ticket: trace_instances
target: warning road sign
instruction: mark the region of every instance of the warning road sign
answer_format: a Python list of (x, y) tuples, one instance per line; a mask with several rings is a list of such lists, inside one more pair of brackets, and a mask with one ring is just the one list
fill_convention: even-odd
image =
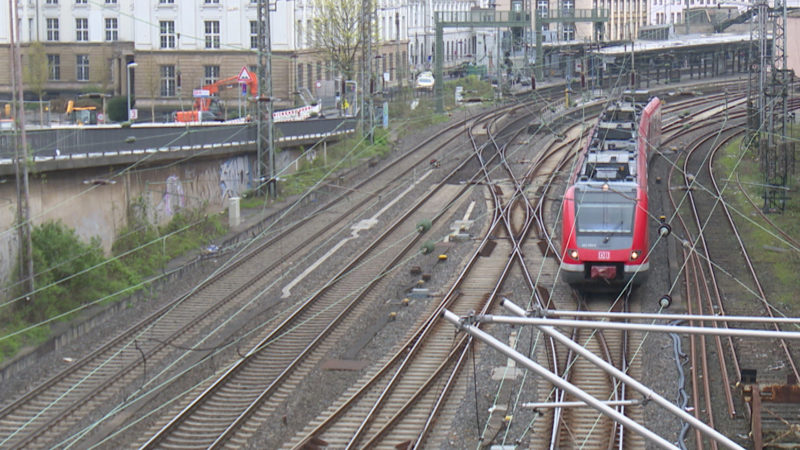
[(250, 73), (247, 68), (246, 65), (244, 68), (243, 66), (238, 76), (238, 81), (243, 82), (250, 81), (251, 79)]

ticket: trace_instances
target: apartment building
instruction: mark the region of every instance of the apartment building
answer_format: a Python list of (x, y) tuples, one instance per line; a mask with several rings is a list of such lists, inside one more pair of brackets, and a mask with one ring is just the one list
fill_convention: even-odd
[[(43, 42), (48, 64), (48, 81), (45, 88), (48, 97), (73, 95), (89, 90), (98, 90), (113, 95), (125, 95), (130, 72), (130, 86), (140, 110), (164, 111), (191, 107), (193, 89), (239, 74), (243, 66), (254, 68), (257, 62), (257, 0), (19, 0), (18, 26), (25, 58), (31, 42)], [(628, 40), (635, 36), (639, 28), (653, 21), (670, 23), (678, 5), (671, 0), (377, 0), (374, 18), (378, 42), (373, 49), (372, 69), (390, 86), (403, 83), (416, 72), (432, 68), (434, 48), (434, 13), (442, 11), (468, 11), (475, 8), (504, 10), (535, 9), (541, 12), (556, 10), (568, 15), (577, 9), (605, 8), (610, 12), (610, 21), (602, 25), (585, 22), (552, 23), (545, 26), (546, 42), (567, 43)], [(309, 89), (314, 93), (322, 81), (333, 81), (341, 76), (313, 44), (313, 20), (319, 14), (315, 0), (275, 1), (271, 16), (272, 69), (274, 94), (282, 105), (293, 104), (298, 91)], [(498, 31), (489, 29), (445, 28), (443, 59), (446, 67), (467, 61), (491, 65), (490, 54), (498, 51)], [(1, 50), (11, 42), (8, 27), (0, 26), (0, 64), (9, 64), (9, 52)], [(10, 97), (11, 74), (0, 71), (0, 96)], [(0, 8), (0, 24), (9, 24), (8, 8)], [(718, 0), (688, 0), (692, 2), (714, 3)], [(239, 92), (228, 92), (223, 94), (235, 99)], [(676, 24), (682, 17), (675, 15)]]
[[(435, 27), (434, 17), (436, 12), (465, 12), (477, 8), (487, 8), (490, 4), (485, 0), (407, 0), (408, 22), (408, 48), (409, 62), (414, 72), (432, 69), (435, 43), (434, 39)], [(478, 59), (476, 54), (478, 50), (476, 36), (480, 34), (482, 30), (475, 30), (467, 28), (445, 28), (443, 34), (444, 53), (443, 57), (445, 66), (453, 65), (466, 61), (474, 61)]]
[[(254, 69), (257, 62), (257, 0), (21, 0), (18, 7), (19, 35), (24, 59), (29, 57), (30, 43), (37, 41), (42, 43), (47, 56), (49, 77), (45, 87), (48, 97), (75, 95), (88, 90), (97, 90), (114, 95), (126, 95), (129, 72), (132, 90), (139, 110), (165, 111), (190, 107), (193, 90), (225, 78), (236, 77), (244, 66)], [(337, 75), (322, 53), (313, 47), (310, 24), (316, 12), (314, 0), (274, 1), (271, 16), (272, 77), (274, 94), (282, 105), (293, 104), (297, 90), (308, 88), (313, 92), (319, 81), (336, 79)], [(381, 39), (372, 52), (377, 56), (375, 69), (389, 74), (391, 83), (408, 71), (406, 5), (402, 0), (379, 0), (375, 19)], [(10, 65), (8, 47), (11, 37), (7, 26), (0, 26), (0, 64)], [(10, 97), (11, 73), (0, 71), (0, 96)], [(9, 24), (9, 8), (0, 8), (0, 23)], [(238, 91), (221, 94), (236, 99)]]

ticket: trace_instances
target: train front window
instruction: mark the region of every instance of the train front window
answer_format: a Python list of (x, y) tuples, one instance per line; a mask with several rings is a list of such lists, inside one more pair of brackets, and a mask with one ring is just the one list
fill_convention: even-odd
[(576, 193), (576, 222), (578, 234), (592, 234), (612, 236), (631, 235), (633, 231), (633, 225), (635, 205), (635, 193), (610, 192), (586, 192)]

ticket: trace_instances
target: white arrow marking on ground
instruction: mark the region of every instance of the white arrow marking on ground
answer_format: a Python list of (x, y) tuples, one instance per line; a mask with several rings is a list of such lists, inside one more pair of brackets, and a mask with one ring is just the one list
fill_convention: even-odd
[(352, 232), (350, 236), (345, 238), (340, 241), (320, 258), (307, 268), (299, 275), (282, 289), (282, 294), (281, 298), (288, 298), (292, 288), (302, 281), (305, 277), (318, 267), (337, 251), (350, 240), (357, 238), (360, 231), (369, 229), (373, 226), (378, 223), (378, 218), (391, 207), (406, 195), (419, 183), (433, 172), (429, 170), (424, 174), (399, 195), (388, 203), (371, 218), (362, 220), (351, 226)]

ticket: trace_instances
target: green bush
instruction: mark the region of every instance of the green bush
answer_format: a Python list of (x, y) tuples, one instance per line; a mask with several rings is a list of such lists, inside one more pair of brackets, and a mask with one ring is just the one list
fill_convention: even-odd
[(23, 318), (31, 322), (37, 322), (80, 306), (88, 299), (100, 298), (124, 288), (128, 281), (119, 267), (119, 261), (111, 261), (107, 264), (101, 265), (105, 260), (99, 238), (94, 238), (88, 243), (83, 243), (73, 230), (58, 222), (47, 222), (35, 228), (32, 233), (34, 268), (36, 274), (36, 287), (49, 286), (34, 295)]
[(119, 96), (110, 99), (107, 103), (106, 107), (109, 121), (114, 122), (121, 122), (127, 120), (127, 97)]
[(34, 228), (32, 235), (35, 285), (38, 290), (29, 301), (19, 300), (9, 306), (0, 307), (0, 361), (15, 354), (22, 346), (42, 343), (50, 334), (50, 326), (37, 327), (12, 337), (8, 335), (86, 304), (102, 299), (107, 302), (116, 300), (133, 292), (141, 282), (161, 269), (169, 259), (203, 247), (226, 231), (218, 215), (206, 218), (200, 210), (180, 212), (164, 227), (156, 227), (140, 221), (123, 230), (113, 245), (111, 258), (105, 258), (99, 238), (92, 238), (89, 243), (82, 241), (72, 229), (59, 222), (48, 222)]

